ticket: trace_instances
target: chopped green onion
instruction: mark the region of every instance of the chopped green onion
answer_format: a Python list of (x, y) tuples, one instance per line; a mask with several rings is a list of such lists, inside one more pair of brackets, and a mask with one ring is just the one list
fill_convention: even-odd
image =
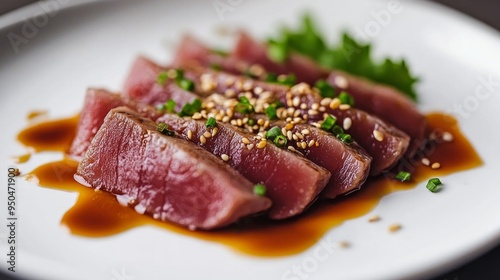
[(439, 191), (440, 190), (439, 186), (443, 184), (442, 183), (439, 178), (433, 178), (429, 180), (426, 186), (426, 188), (430, 191), (434, 193)]
[(331, 128), (332, 133), (336, 136), (338, 136), (344, 133), (344, 132), (343, 128), (338, 125), (334, 125), (332, 129)]
[(283, 63), (287, 60), (288, 56), (288, 48), (286, 43), (279, 42), (272, 40), (268, 42), (267, 55), (270, 59), (278, 63)]
[(241, 95), (240, 100), (235, 106), (235, 110), (240, 113), (245, 114), (249, 114), (254, 112), (254, 108), (251, 104), (247, 97)]
[(176, 102), (171, 99), (168, 100), (168, 101), (163, 104), (158, 105), (157, 108), (158, 109), (164, 112), (171, 113), (175, 113), (175, 110)]
[(265, 136), (267, 140), (268, 139), (273, 139), (278, 136), (281, 135), (282, 135), (281, 129), (279, 127), (275, 126), (274, 127), (267, 131)]
[(276, 83), (277, 81), (277, 75), (273, 73), (269, 73), (271, 72), (267, 73), (266, 77), (265, 78), (265, 82)]
[(251, 118), (247, 120), (249, 121), (246, 123), (250, 126), (256, 125), (255, 124), (255, 120)]
[(157, 131), (158, 131), (163, 134), (169, 136), (173, 136), (175, 135), (174, 131), (168, 130), (168, 125), (166, 123), (162, 122), (159, 122), (157, 126)]
[(337, 136), (341, 141), (347, 144), (351, 144), (353, 141), (352, 136), (350, 134), (342, 133)]
[(411, 174), (408, 172), (403, 171), (399, 171), (395, 178), (397, 180), (404, 182), (410, 181), (411, 179)]
[(215, 118), (211, 117), (207, 120), (206, 125), (206, 127), (209, 128), (213, 128), (217, 126), (217, 122), (216, 122)]
[(195, 86), (193, 81), (188, 79), (182, 79), (178, 81), (178, 85), (183, 89), (188, 91), (192, 91), (193, 90)]
[(253, 193), (259, 196), (264, 196), (266, 193), (266, 186), (262, 184), (256, 184), (253, 189)]
[(167, 72), (160, 72), (157, 77), (157, 84), (158, 84), (162, 86), (164, 85), (168, 77), (168, 76)]
[(330, 131), (333, 127), (335, 125), (336, 119), (334, 116), (330, 115), (328, 115), (324, 120), (321, 125), (321, 129), (328, 131)]
[(281, 135), (276, 136), (273, 141), (273, 143), (277, 146), (281, 148), (285, 147), (287, 143), (287, 138), (283, 135), (279, 134)]
[(225, 50), (217, 49), (212, 49), (211, 52), (218, 55), (223, 56), (225, 57), (229, 55), (229, 52)]
[(283, 76), (283, 75), (278, 76), (277, 80), (277, 84), (278, 83), (283, 85), (292, 86), (296, 84), (296, 77), (294, 74), (290, 74), (290, 75)]
[(265, 110), (265, 113), (267, 117), (268, 117), (270, 121), (271, 120), (277, 119), (277, 115), (276, 108), (274, 105), (272, 105), (268, 106)]
[(340, 99), (341, 104), (347, 104), (351, 106), (354, 106), (354, 99), (351, 95), (344, 91), (343, 91), (339, 94), (338, 98)]
[(318, 80), (315, 84), (314, 86), (320, 91), (320, 95), (324, 98), (328, 98), (326, 97), (333, 98), (334, 96), (335, 90), (329, 83), (324, 80)]
[(279, 101), (278, 100), (274, 101), (274, 102), (269, 105), (271, 105), (277, 108), (283, 107), (284, 105)]
[(199, 111), (200, 111), (202, 104), (201, 100), (197, 98), (192, 103), (188, 103), (183, 106), (181, 110), (178, 114), (181, 117), (187, 116), (191, 116), (195, 113)]
[(214, 63), (209, 66), (209, 67), (214, 70), (218, 71), (222, 70), (222, 65)]
[(173, 70), (175, 71), (175, 79), (178, 81), (182, 80), (184, 77), (184, 71), (181, 69), (177, 69)]

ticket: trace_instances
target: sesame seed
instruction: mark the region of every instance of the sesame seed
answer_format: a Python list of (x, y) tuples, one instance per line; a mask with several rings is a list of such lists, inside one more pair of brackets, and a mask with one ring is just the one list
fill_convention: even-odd
[(201, 87), (204, 92), (208, 92), (213, 90), (214, 88), (215, 90), (216, 85), (213, 79), (210, 74), (206, 74), (206, 73), (200, 77), (201, 81)]
[(439, 169), (441, 166), (439, 162), (436, 162), (432, 164), (431, 167), (433, 169)]
[(229, 160), (229, 156), (227, 154), (223, 154), (222, 153), (221, 158), (223, 161), (228, 161)]
[(295, 110), (293, 115), (294, 117), (298, 117), (301, 113), (301, 111), (299, 110)]
[(301, 133), (304, 135), (309, 135), (310, 133), (311, 132), (307, 129), (303, 129), (302, 131), (301, 129)]
[(288, 123), (287, 125), (286, 123), (285, 129), (288, 130), (292, 130), (294, 128), (294, 124), (292, 123)]
[(307, 143), (305, 142), (300, 142), (302, 148), (305, 149), (307, 148)]
[(261, 118), (257, 120), (257, 124), (261, 126), (264, 125), (264, 119)]
[(299, 117), (295, 117), (293, 120), (294, 123), (301, 123), (303, 119)]
[(226, 96), (232, 98), (230, 97), (235, 97), (236, 95), (236, 93), (234, 89), (230, 88), (228, 90), (227, 88), (224, 92), (224, 93)]
[(193, 114), (192, 119), (199, 120), (197, 119), (201, 119), (201, 117), (202, 117), (200, 113), (197, 112)]
[(212, 132), (211, 136), (214, 137), (218, 132), (218, 128), (216, 127), (215, 126), (212, 130)]
[(308, 112), (309, 115), (317, 115), (318, 113), (318, 111), (311, 109), (309, 109)]
[(316, 141), (315, 145), (318, 147), (320, 145), (319, 141)]
[(249, 144), (246, 146), (248, 150), (252, 150), (254, 146), (254, 144)]
[(206, 143), (206, 138), (202, 135), (203, 136), (199, 136), (201, 137), (199, 138), (201, 143), (204, 144)]
[(452, 139), (454, 139), (452, 134), (449, 132), (444, 132), (442, 136), (442, 139), (447, 142), (450, 142), (454, 140)]
[(384, 134), (381, 131), (377, 130), (373, 130), (373, 135), (377, 141), (381, 142), (381, 140), (382, 142), (384, 138)]
[(231, 109), (227, 109), (226, 111), (226, 115), (231, 118), (234, 114), (234, 111)]
[(342, 76), (339, 75), (334, 78), (334, 81), (335, 85), (339, 87), (344, 89), (348, 87), (348, 82), (346, 78)]
[(230, 121), (230, 124), (234, 126), (237, 126), (237, 121), (233, 119), (233, 120)]
[(293, 98), (292, 104), (294, 107), (298, 107), (300, 105), (300, 101), (301, 101), (299, 96), (297, 96)]
[(343, 122), (343, 126), (344, 130), (348, 130), (351, 126), (352, 125), (352, 121), (351, 118), (348, 117), (344, 119)]
[(309, 117), (309, 115), (308, 114), (304, 114), (302, 117), (303, 120), (307, 121)]
[(326, 107), (324, 106), (320, 106), (318, 110), (321, 112), (325, 112), (326, 111)]
[(189, 140), (192, 140), (193, 132), (190, 130), (187, 131), (187, 136)]
[(324, 106), (328, 106), (332, 100), (333, 99), (326, 97), (328, 98), (324, 98), (320, 101), (320, 105)]
[(300, 104), (300, 109), (304, 110), (307, 109), (307, 104), (303, 103)]
[(398, 231), (403, 227), (399, 224), (393, 224), (391, 225), (390, 225), (388, 229), (389, 229), (390, 232), (396, 232)]
[(240, 127), (243, 125), (243, 121), (240, 119), (238, 119), (236, 120), (237, 126), (241, 126)]
[(266, 140), (262, 140), (257, 144), (257, 148), (261, 149), (265, 147), (267, 145), (267, 141)]
[(311, 123), (311, 125), (317, 128), (320, 128), (322, 126), (318, 123), (316, 122), (312, 122), (314, 123)]
[(304, 138), (304, 136), (299, 132), (296, 133), (296, 134), (298, 138), (300, 138), (302, 141)]
[(430, 160), (427, 158), (423, 158), (421, 161), (423, 165), (428, 166), (430, 165)]
[(291, 151), (296, 151), (296, 149), (292, 146), (288, 146), (287, 149)]
[(380, 216), (376, 215), (371, 216), (368, 220), (370, 222), (375, 222), (380, 220)]
[(291, 131), (287, 131), (286, 135), (287, 135), (288, 140), (290, 140), (290, 142), (293, 138), (293, 135)]
[(243, 89), (243, 90), (247, 91), (251, 90), (253, 86), (253, 82), (250, 80), (248, 80), (244, 82), (242, 87)]
[(207, 132), (204, 132), (203, 136), (208, 139), (209, 138), (212, 136), (210, 132), (209, 131), (205, 131)]
[(250, 142), (248, 138), (244, 137), (241, 139), (242, 143), (246, 144), (250, 144)]
[(298, 141), (299, 139), (297, 135), (295, 134), (292, 135), (293, 140)]
[(309, 147), (311, 147), (315, 144), (315, 140), (310, 140), (308, 144)]
[(341, 104), (337, 107), (341, 110), (347, 110), (351, 108), (352, 107), (348, 104)]
[(295, 111), (295, 108), (291, 107), (290, 106), (287, 110), (288, 117), (289, 116), (293, 116)]
[(258, 95), (262, 93), (263, 91), (262, 87), (257, 86), (257, 87), (254, 88), (254, 93)]
[(270, 123), (270, 121), (268, 120), (266, 120), (263, 127), (265, 128), (269, 127)]
[(291, 122), (292, 120), (292, 118), (291, 117), (287, 117), (286, 120), (286, 122)]
[(229, 87), (229, 86), (233, 85), (235, 81), (234, 82), (234, 78), (230, 78), (232, 77), (228, 78), (225, 80), (225, 85)]
[(340, 106), (338, 105), (341, 105), (341, 102), (339, 98), (335, 98), (330, 102), (329, 107), (332, 109), (336, 109)]

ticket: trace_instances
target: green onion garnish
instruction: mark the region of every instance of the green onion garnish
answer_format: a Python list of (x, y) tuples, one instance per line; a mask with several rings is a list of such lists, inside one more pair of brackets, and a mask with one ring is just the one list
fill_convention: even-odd
[(212, 65), (211, 63), (209, 67), (213, 70), (219, 71), (222, 70), (222, 66), (219, 64), (213, 63)]
[(265, 82), (276, 83), (277, 81), (277, 75), (273, 73), (267, 73), (266, 77), (265, 78)]
[(335, 125), (336, 119), (334, 116), (330, 115), (328, 115), (324, 120), (321, 125), (321, 129), (328, 131), (330, 131), (333, 127)]
[(278, 136), (281, 135), (282, 135), (281, 129), (279, 127), (275, 126), (274, 127), (267, 131), (265, 136), (267, 140), (268, 139), (273, 139)]
[(289, 74), (291, 75), (281, 76), (283, 75), (278, 76), (277, 80), (277, 84), (278, 83), (283, 85), (292, 86), (296, 84), (296, 76), (293, 74)]
[(397, 180), (404, 182), (410, 181), (411, 179), (411, 174), (408, 172), (403, 171), (399, 171), (395, 178)]
[(174, 131), (168, 130), (168, 125), (166, 123), (162, 122), (159, 122), (157, 126), (157, 131), (158, 131), (163, 134), (169, 136), (173, 136), (175, 135)]
[(197, 98), (192, 103), (188, 103), (183, 106), (181, 110), (178, 114), (181, 117), (187, 116), (191, 116), (195, 113), (199, 111), (200, 111), (202, 104), (201, 100)]
[(181, 69), (177, 69), (173, 70), (175, 71), (175, 79), (178, 81), (182, 80), (184, 77), (184, 71)]
[(248, 119), (247, 123), (250, 127), (251, 126), (255, 125), (255, 120), (251, 118), (249, 119)]
[(340, 99), (341, 104), (347, 104), (351, 106), (354, 106), (354, 99), (351, 95), (344, 91), (343, 91), (339, 94), (338, 98)]
[(209, 128), (213, 128), (217, 126), (217, 122), (216, 122), (215, 118), (211, 117), (207, 120), (206, 125), (206, 127)]
[(167, 72), (160, 72), (157, 77), (157, 83), (162, 86), (164, 85), (168, 77), (168, 76)]
[(347, 144), (351, 144), (353, 141), (352, 136), (350, 134), (342, 133), (337, 136), (341, 141)]
[(169, 113), (175, 113), (175, 110), (176, 102), (171, 99), (168, 100), (168, 101), (163, 104), (158, 105), (157, 108), (158, 109), (161, 111)]
[(265, 109), (265, 113), (267, 117), (268, 117), (270, 121), (271, 120), (277, 119), (276, 107), (274, 105), (270, 105)]
[(340, 135), (344, 133), (344, 132), (343, 128), (338, 125), (334, 125), (331, 130), (331, 131), (334, 135), (338, 137)]
[(241, 95), (240, 100), (235, 106), (235, 110), (240, 113), (245, 114), (249, 114), (254, 112), (254, 108), (251, 104), (247, 97)]
[(434, 193), (439, 191), (440, 190), (439, 186), (443, 184), (442, 183), (439, 178), (433, 178), (429, 180), (426, 186), (427, 189)]
[(256, 184), (253, 189), (253, 193), (259, 196), (264, 196), (266, 193), (266, 186), (262, 184)]
[(178, 81), (178, 85), (183, 89), (187, 91), (191, 91), (193, 90), (195, 86), (193, 81), (188, 79), (182, 79)]
[(287, 143), (287, 138), (283, 135), (279, 135), (274, 138), (273, 143), (277, 146), (281, 148), (285, 147)]
[(324, 98), (328, 98), (326, 97), (333, 98), (334, 96), (335, 91), (334, 89), (329, 83), (324, 80), (318, 80), (315, 84), (314, 86), (320, 91), (320, 95)]
[(281, 63), (285, 62), (287, 60), (288, 56), (288, 49), (287, 44), (272, 40), (268, 42), (267, 55), (270, 59), (276, 62)]

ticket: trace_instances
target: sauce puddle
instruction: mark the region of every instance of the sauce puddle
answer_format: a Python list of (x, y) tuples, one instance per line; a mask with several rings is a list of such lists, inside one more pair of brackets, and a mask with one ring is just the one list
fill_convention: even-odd
[[(457, 121), (446, 115), (437, 113), (428, 115), (429, 132), (440, 133), (447, 131), (453, 135), (453, 142), (438, 141), (429, 147), (425, 156), (432, 163), (439, 162), (442, 166), (435, 170), (418, 162), (411, 165), (416, 168), (410, 182), (402, 183), (381, 176), (366, 183), (362, 190), (331, 202), (323, 202), (317, 203), (303, 215), (293, 219), (279, 222), (257, 219), (245, 219), (238, 224), (224, 229), (210, 232), (202, 231), (190, 231), (176, 225), (157, 221), (147, 216), (138, 214), (131, 208), (121, 206), (111, 194), (82, 186), (73, 179), (78, 163), (68, 159), (45, 164), (32, 171), (29, 175), (36, 177), (40, 186), (79, 193), (78, 199), (75, 205), (64, 214), (61, 223), (74, 234), (91, 237), (109, 236), (141, 225), (152, 225), (185, 235), (223, 244), (238, 251), (251, 255), (271, 257), (291, 255), (304, 251), (316, 243), (329, 230), (347, 220), (359, 217), (368, 213), (380, 202), (381, 198), (393, 192), (412, 189), (419, 183), (436, 176), (444, 175), (480, 166), (482, 161), (465, 137), (461, 134)], [(44, 137), (39, 143), (35, 138), (22, 142), (38, 151), (51, 147), (57, 151), (66, 151), (71, 141), (66, 140), (75, 135), (76, 117), (68, 119), (43, 123), (28, 128), (29, 134), (24, 131), (19, 135), (46, 135), (43, 131), (50, 131), (58, 139), (52, 138), (58, 144), (49, 146)], [(444, 182), (446, 188), (453, 188)]]

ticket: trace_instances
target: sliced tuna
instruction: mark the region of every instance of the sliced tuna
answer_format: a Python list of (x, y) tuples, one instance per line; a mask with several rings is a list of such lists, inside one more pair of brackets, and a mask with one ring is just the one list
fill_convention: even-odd
[(157, 131), (157, 125), (150, 120), (141, 117), (131, 110), (121, 107), (110, 111), (78, 167), (75, 179), (88, 186), (118, 195), (120, 201), (126, 201), (140, 213), (145, 213), (159, 220), (173, 222), (191, 229), (213, 229), (233, 223), (242, 217), (266, 210), (272, 204), (268, 198), (252, 194), (253, 184), (218, 158), (193, 144), (175, 136), (167, 136)]

